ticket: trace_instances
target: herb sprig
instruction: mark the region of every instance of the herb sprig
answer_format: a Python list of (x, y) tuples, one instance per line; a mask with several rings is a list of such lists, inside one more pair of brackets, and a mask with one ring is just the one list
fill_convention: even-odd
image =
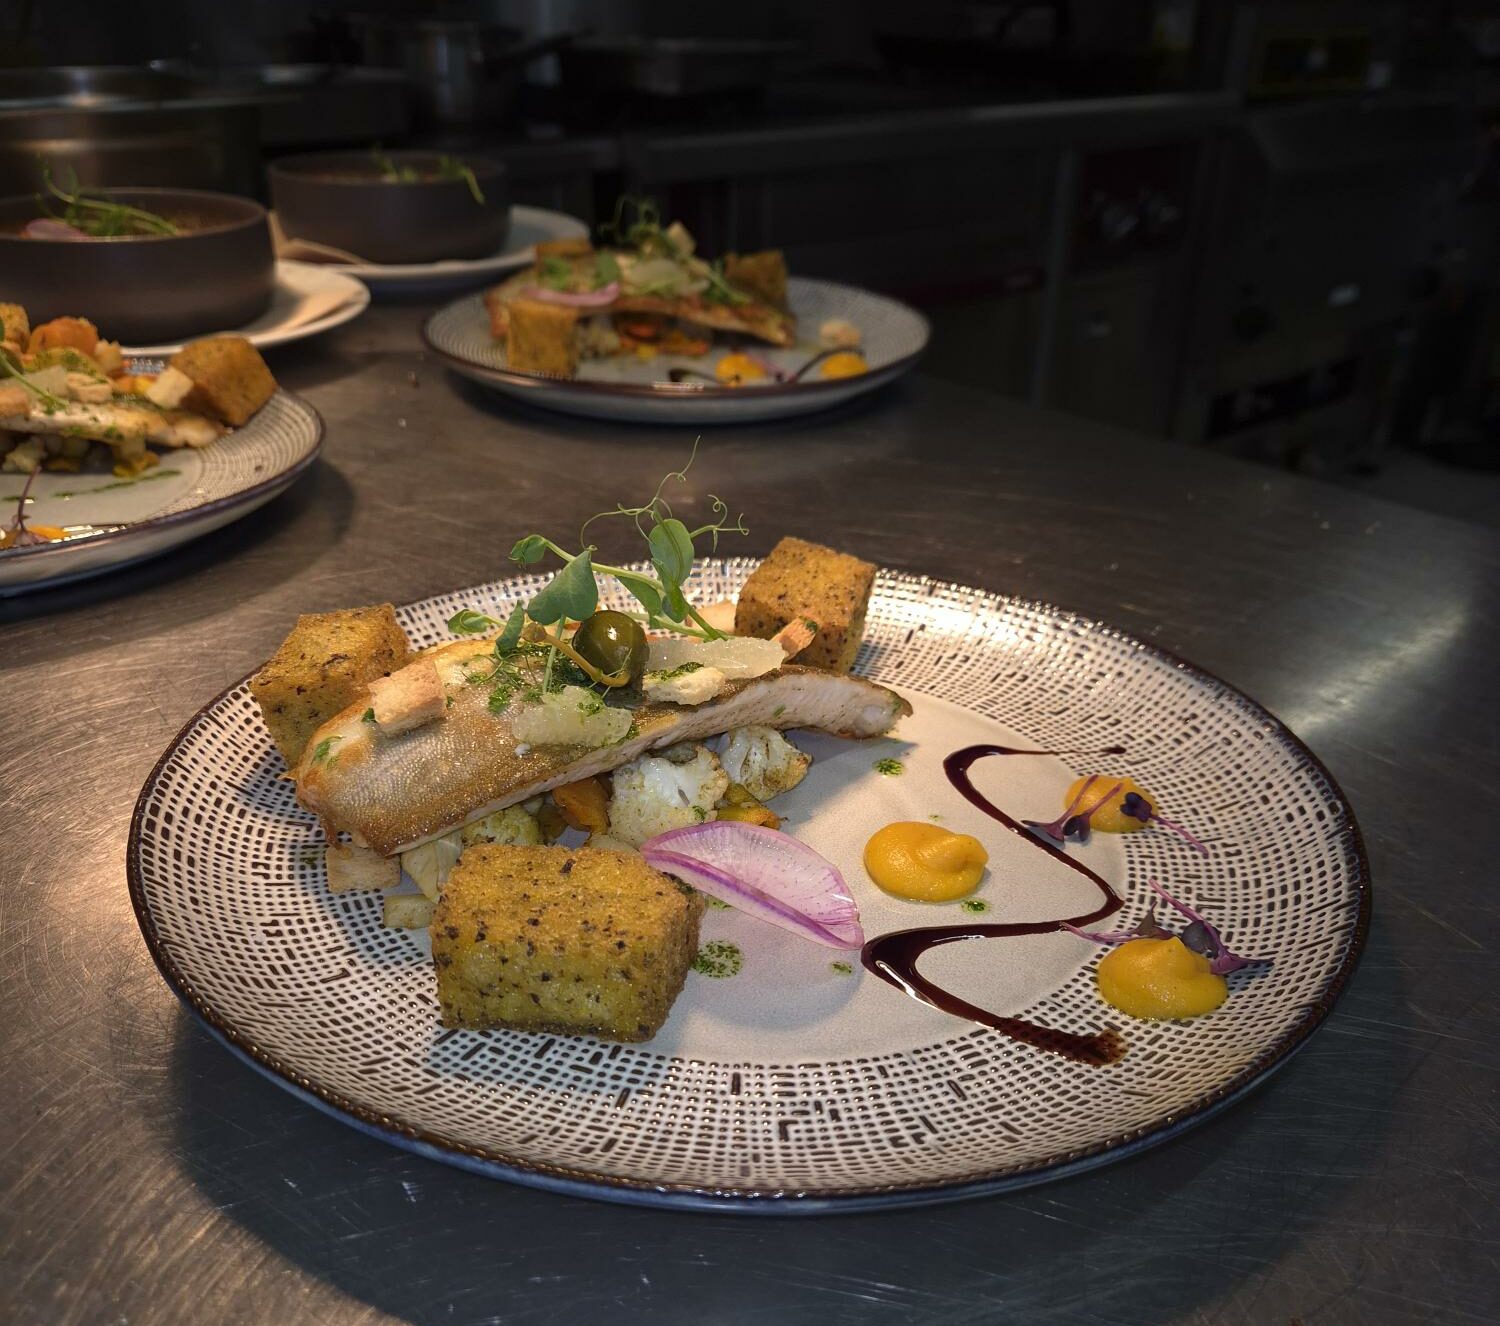
[[(580, 527), (577, 553), (540, 534), (528, 534), (511, 548), (510, 559), (522, 567), (536, 565), (552, 554), (564, 564), (528, 603), (515, 605), (505, 623), (474, 609), (463, 609), (448, 620), (449, 630), (460, 635), (500, 630), (492, 652), (484, 657), (488, 670), (470, 679), (492, 685), (491, 708), (499, 712), (526, 683), (518, 663), (522, 656), (547, 656), (540, 691), (552, 689), (554, 668), (561, 663), (577, 671), (585, 681), (609, 687), (622, 685), (625, 677), (603, 673), (576, 652), (561, 631), (568, 620), (584, 620), (597, 610), (600, 597), (597, 575), (613, 577), (644, 609), (631, 615), (648, 626), (706, 640), (724, 638), (688, 600), (685, 589), (697, 554), (696, 541), (707, 538), (711, 550), (716, 550), (720, 534), (747, 534), (742, 515), (730, 523), (728, 505), (711, 494), (712, 520), (693, 529), (674, 515), (665, 492), (670, 481), (684, 483), (697, 453), (697, 441), (686, 465), (663, 478), (649, 500), (640, 506), (620, 505), (591, 517)], [(652, 573), (594, 561), (595, 546), (587, 542), (588, 528), (600, 519), (628, 517), (647, 544)]]
[[(716, 302), (737, 305), (750, 302), (750, 296), (732, 286), (723, 275), (722, 260), (710, 263), (693, 255), (690, 242), (685, 246), (674, 232), (681, 228), (677, 225), (662, 227), (660, 209), (653, 199), (627, 194), (618, 198), (612, 220), (599, 225), (600, 236), (621, 246), (636, 249), (645, 257), (661, 256), (682, 264), (694, 275), (709, 282), (703, 298)], [(649, 289), (641, 293), (655, 293)]]
[[(76, 172), (69, 171), (69, 184), (61, 187), (53, 180), (50, 167), (44, 163), (41, 168), (43, 184), (50, 199), (38, 195), (38, 202), (45, 214), (93, 237), (103, 238), (125, 236), (174, 236), (180, 233), (179, 227), (168, 219), (150, 211), (103, 198), (90, 197), (81, 190)], [(64, 208), (60, 216), (52, 210), (51, 199), (62, 203)]]
[[(431, 178), (447, 180), (462, 180), (466, 182), (470, 193), (476, 203), (482, 205), (486, 200), (472, 168), (456, 157), (445, 154), (440, 156), (432, 172)], [(371, 151), (371, 156), (383, 180), (388, 182), (409, 183), (420, 183), (427, 177), (414, 165), (397, 163), (377, 145)]]

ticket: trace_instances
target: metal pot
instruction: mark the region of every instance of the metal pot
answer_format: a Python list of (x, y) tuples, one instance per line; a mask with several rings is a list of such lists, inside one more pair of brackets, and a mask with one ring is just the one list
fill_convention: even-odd
[(40, 185), (40, 162), (66, 178), (71, 171), (89, 187), (154, 186), (198, 188), (237, 193), (255, 193), (259, 174), (259, 100), (252, 96), (194, 96), (191, 81), (177, 74), (143, 67), (113, 66), (0, 70), (0, 195), (34, 192)]
[(497, 122), (514, 114), (520, 93), (523, 67), (566, 46), (575, 37), (572, 33), (559, 34), (524, 42), (516, 30), (465, 19), (395, 19), (382, 16), (364, 16), (356, 20), (362, 36), (367, 64), (404, 69), (411, 79), (418, 118), (430, 125), (462, 125)]

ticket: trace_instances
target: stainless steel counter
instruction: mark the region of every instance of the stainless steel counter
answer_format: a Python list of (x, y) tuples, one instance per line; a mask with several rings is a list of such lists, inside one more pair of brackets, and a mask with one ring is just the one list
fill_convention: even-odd
[(1487, 819), (1500, 769), (1493, 663), (1500, 646), (1500, 541), (1487, 532), (1210, 456), (1171, 448), (918, 377), (846, 412), (787, 425), (721, 430), (705, 438), (698, 481), (750, 513), (750, 553), (797, 529), (891, 566), (1051, 600), (1102, 617), (1212, 669), (1271, 707), (1327, 761), (1363, 820), (1375, 877), (1375, 921), (1364, 963), (1330, 1022), (1266, 1089), (1188, 1136), (1130, 1162), (1008, 1197), (908, 1213), (786, 1222), (656, 1213), (573, 1200), (490, 1182), (388, 1149), (295, 1101), (212, 1043), (161, 982), (136, 931), (124, 887), (123, 851), (134, 795), (166, 741), (202, 702), (268, 655), (297, 612), (423, 595), (497, 576), (520, 524), (559, 530), (643, 487), (686, 455), (690, 434), (571, 421), (498, 403), (447, 377), (416, 350), (421, 308), (382, 307), (344, 330), (274, 358), (279, 376), (318, 405), (330, 428), (326, 456), (294, 490), (255, 516), (160, 560), (92, 583), (0, 604), (0, 837), (5, 849), (0, 894), (0, 1318), (27, 1326), (115, 1323), (831, 1323), (1469, 1323), (1493, 1319), (1496, 1170), (1493, 836)]

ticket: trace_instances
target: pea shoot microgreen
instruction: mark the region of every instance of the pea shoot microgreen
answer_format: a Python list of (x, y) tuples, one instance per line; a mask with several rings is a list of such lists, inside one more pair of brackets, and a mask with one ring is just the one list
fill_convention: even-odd
[[(721, 533), (748, 534), (741, 516), (730, 523), (728, 506), (718, 497), (709, 495), (713, 519), (693, 529), (675, 516), (665, 494), (669, 482), (684, 483), (697, 452), (697, 442), (683, 469), (666, 474), (648, 501), (638, 506), (621, 505), (590, 517), (579, 530), (579, 551), (573, 552), (541, 534), (530, 534), (515, 542), (509, 557), (519, 566), (535, 566), (551, 555), (564, 564), (529, 602), (515, 605), (504, 622), (474, 609), (463, 609), (449, 618), (448, 629), (461, 636), (499, 631), (491, 652), (470, 660), (467, 679), (491, 685), (490, 708), (501, 713), (514, 695), (529, 685), (540, 694), (555, 689), (554, 679), (560, 667), (586, 685), (591, 683), (611, 687), (622, 685), (628, 674), (606, 674), (578, 654), (561, 632), (569, 621), (581, 621), (595, 612), (601, 600), (597, 576), (603, 573), (618, 582), (643, 609), (630, 614), (646, 626), (706, 640), (724, 638), (689, 601), (684, 587), (692, 572), (700, 538), (716, 551)], [(586, 534), (595, 521), (619, 517), (629, 518), (647, 544), (651, 572), (597, 562)], [(523, 656), (533, 660), (545, 654), (541, 683), (523, 678), (518, 662)]]
[[(155, 213), (104, 198), (89, 197), (80, 188), (76, 172), (69, 171), (69, 182), (61, 187), (53, 180), (50, 167), (44, 162), (41, 167), (42, 183), (50, 198), (36, 197), (45, 214), (93, 237), (144, 236), (174, 236), (180, 233), (178, 225)], [(52, 199), (65, 205), (59, 217), (51, 209)]]
[[(732, 286), (724, 276), (722, 261), (708, 262), (693, 255), (691, 238), (678, 222), (663, 228), (659, 207), (653, 199), (627, 194), (618, 198), (612, 220), (599, 226), (600, 237), (623, 247), (636, 250), (642, 257), (665, 257), (681, 264), (694, 276), (708, 281), (702, 297), (711, 301), (735, 305), (751, 302), (750, 296)], [(638, 293), (653, 293), (651, 288)]]

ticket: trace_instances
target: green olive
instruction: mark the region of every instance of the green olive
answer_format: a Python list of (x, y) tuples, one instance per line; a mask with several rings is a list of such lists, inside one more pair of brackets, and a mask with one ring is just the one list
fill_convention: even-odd
[(571, 643), (578, 654), (602, 672), (612, 674), (627, 673), (630, 681), (636, 680), (644, 669), (648, 651), (646, 636), (640, 624), (624, 613), (602, 609), (581, 622)]

